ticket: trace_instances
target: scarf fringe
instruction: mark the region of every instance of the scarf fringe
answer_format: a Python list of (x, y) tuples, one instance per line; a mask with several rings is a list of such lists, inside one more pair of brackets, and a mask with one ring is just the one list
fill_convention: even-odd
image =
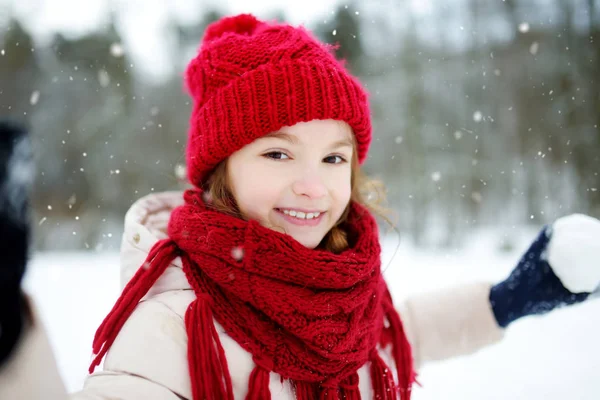
[[(212, 399), (224, 399), (233, 400), (233, 392), (231, 378), (228, 368), (224, 350), (215, 327), (209, 297), (200, 295), (189, 305), (185, 315), (185, 322), (188, 338), (188, 357), (189, 369), (192, 387), (193, 400)], [(263, 397), (255, 397), (258, 399)]]
[[(385, 362), (380, 356), (377, 350), (373, 350), (371, 354), (371, 365), (370, 372), (373, 390), (373, 398), (380, 400), (397, 400), (397, 389), (394, 380), (393, 371), (391, 371)], [(405, 400), (403, 397), (401, 400)]]
[(294, 381), (292, 383), (295, 390), (296, 400), (312, 400), (316, 399), (317, 387), (318, 384), (308, 382), (300, 381)]
[(412, 351), (411, 346), (407, 338), (402, 322), (398, 313), (394, 306), (389, 290), (386, 288), (385, 296), (382, 303), (386, 318), (389, 324), (389, 328), (385, 329), (383, 335), (382, 342), (389, 341), (392, 345), (392, 353), (397, 370), (399, 383), (398, 387), (400, 394), (402, 400), (410, 400), (412, 391), (412, 386), (416, 381), (416, 374), (414, 370)]
[(355, 372), (345, 379), (340, 383), (340, 398), (344, 400), (361, 400), (361, 396), (359, 388), (359, 379), (358, 374), (359, 373)]
[(339, 390), (337, 386), (335, 387), (326, 387), (322, 388), (319, 398), (319, 400), (338, 400), (339, 398)]
[(89, 368), (89, 374), (93, 373), (95, 369), (100, 363), (117, 336), (123, 326), (139, 302), (146, 294), (155, 282), (163, 273), (177, 255), (177, 247), (174, 242), (169, 239), (164, 239), (156, 243), (149, 253), (144, 264), (138, 270), (131, 280), (126, 285), (121, 296), (117, 301), (96, 332), (93, 343), (93, 352), (96, 356), (93, 360)]
[(256, 365), (252, 372), (250, 376), (249, 383), (249, 389), (247, 397), (246, 395), (246, 400), (271, 400), (271, 395), (269, 387), (270, 379), (270, 375), (268, 371), (258, 365)]

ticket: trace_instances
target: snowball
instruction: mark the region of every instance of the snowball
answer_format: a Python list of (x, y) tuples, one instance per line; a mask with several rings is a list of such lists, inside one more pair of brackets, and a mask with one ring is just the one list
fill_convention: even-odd
[(592, 292), (596, 290), (600, 284), (600, 220), (581, 214), (573, 214), (558, 219), (554, 222), (552, 235), (548, 250), (548, 262), (557, 276), (565, 287), (573, 293)]

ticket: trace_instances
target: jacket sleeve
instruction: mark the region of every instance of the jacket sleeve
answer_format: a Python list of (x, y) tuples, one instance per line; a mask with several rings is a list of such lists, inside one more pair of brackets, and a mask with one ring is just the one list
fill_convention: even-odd
[(398, 309), (409, 340), (412, 345), (415, 365), (418, 368), (428, 361), (440, 360), (473, 353), (484, 347), (500, 341), (503, 337), (504, 331), (496, 322), (489, 301), (489, 296), (491, 285), (486, 283), (471, 283), (443, 289), (430, 293), (420, 294), (409, 297), (399, 304)]
[[(57, 400), (107, 400), (111, 399), (132, 400), (142, 399), (153, 400), (176, 400), (187, 399), (189, 382), (185, 350), (186, 346), (181, 349), (175, 339), (182, 340), (185, 333), (182, 323), (171, 324), (172, 320), (182, 318), (159, 302), (144, 302), (139, 305), (123, 328), (105, 359), (103, 371), (96, 372), (88, 377), (82, 390), (68, 395), (60, 375), (52, 349), (42, 324), (30, 302), (30, 316), (28, 325), (14, 354), (6, 364), (0, 367), (0, 399)], [(184, 369), (186, 379), (176, 376), (180, 369)], [(171, 374), (164, 374), (165, 369), (171, 370)], [(142, 320), (144, 325), (138, 326)]]

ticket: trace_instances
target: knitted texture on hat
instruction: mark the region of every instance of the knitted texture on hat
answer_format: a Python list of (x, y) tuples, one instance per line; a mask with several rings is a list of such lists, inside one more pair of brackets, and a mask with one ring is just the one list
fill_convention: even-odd
[(316, 119), (331, 119), (344, 121), (350, 125), (356, 138), (358, 159), (361, 163), (365, 160), (371, 140), (371, 125), (367, 94), (360, 84), (332, 54), (332, 47), (319, 42), (307, 30), (288, 25), (260, 21), (251, 15), (244, 14), (219, 20), (208, 27), (198, 55), (189, 64), (186, 73), (186, 83), (193, 100), (186, 156), (189, 181), (198, 187), (214, 167), (233, 153), (258, 138), (283, 127)]

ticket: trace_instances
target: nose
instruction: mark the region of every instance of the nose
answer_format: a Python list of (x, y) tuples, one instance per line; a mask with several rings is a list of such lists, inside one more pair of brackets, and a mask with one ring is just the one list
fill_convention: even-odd
[(327, 192), (327, 189), (322, 179), (314, 172), (304, 174), (294, 181), (292, 185), (292, 189), (295, 194), (300, 196), (304, 196), (315, 199), (320, 198), (325, 196)]

